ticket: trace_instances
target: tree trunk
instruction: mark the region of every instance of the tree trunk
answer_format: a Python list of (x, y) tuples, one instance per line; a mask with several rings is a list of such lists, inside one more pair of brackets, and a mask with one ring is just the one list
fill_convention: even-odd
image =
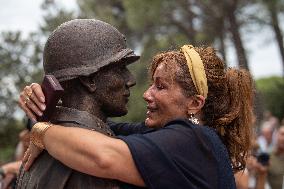
[(226, 67), (227, 67), (226, 51), (225, 43), (225, 39), (223, 31), (224, 31), (223, 28), (222, 30), (219, 34), (218, 38), (219, 38), (220, 47), (218, 48), (220, 48), (220, 52), (221, 54)]
[(230, 27), (230, 30), (237, 54), (238, 62), (240, 68), (243, 68), (249, 70), (248, 63), (247, 59), (246, 54), (243, 43), (241, 39), (239, 28), (239, 26), (238, 24), (234, 13), (235, 11), (231, 9), (228, 9), (228, 19)]
[(188, 26), (188, 38), (191, 42), (192, 45), (197, 45), (196, 42), (196, 31), (194, 27), (193, 21), (195, 17), (195, 14), (192, 12), (191, 7), (193, 6), (191, 1), (187, 1), (186, 0), (187, 4), (185, 4), (186, 8), (187, 11), (185, 12), (187, 13), (186, 16), (188, 23), (191, 23)]
[(279, 21), (277, 15), (277, 13), (274, 9), (274, 12), (271, 8), (269, 11), (271, 17), (272, 27), (274, 31), (276, 39), (278, 45), (282, 60), (283, 70), (283, 74), (282, 74), (284, 77), (284, 53), (283, 36), (279, 25)]

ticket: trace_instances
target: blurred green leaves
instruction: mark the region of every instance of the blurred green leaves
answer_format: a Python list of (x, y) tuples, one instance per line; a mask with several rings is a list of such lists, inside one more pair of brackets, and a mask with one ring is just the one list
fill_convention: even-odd
[(284, 78), (280, 77), (268, 77), (270, 78), (265, 78), (257, 80), (256, 83), (257, 88), (259, 91), (266, 109), (271, 111), (273, 115), (277, 117), (281, 120), (284, 116)]

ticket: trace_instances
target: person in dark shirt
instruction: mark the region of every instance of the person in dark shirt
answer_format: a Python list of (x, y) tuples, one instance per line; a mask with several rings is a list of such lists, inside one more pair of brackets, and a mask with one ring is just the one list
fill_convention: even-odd
[[(152, 83), (143, 96), (147, 104), (147, 115), (144, 123), (134, 124), (107, 122), (118, 138), (111, 138), (96, 132), (91, 132), (78, 128), (73, 128), (67, 131), (63, 126), (43, 122), (36, 124), (32, 130), (33, 139), (24, 159), (26, 169), (28, 169), (35, 158), (40, 154), (42, 146), (54, 157), (68, 166), (76, 170), (99, 177), (116, 179), (137, 186), (124, 186), (131, 188), (145, 187), (153, 189), (182, 188), (205, 188), (232, 189), (236, 188), (233, 173), (245, 168), (245, 159), (250, 146), (250, 139), (253, 114), (252, 109), (253, 96), (252, 91), (252, 80), (250, 75), (246, 70), (226, 69), (224, 64), (218, 57), (214, 49), (210, 47), (194, 47), (190, 45), (185, 45), (178, 51), (170, 51), (156, 55), (153, 59), (151, 70)], [(44, 97), (39, 86), (34, 85), (33, 91), (37, 99)], [(25, 109), (30, 108), (20, 99), (21, 106)], [(64, 153), (59, 149), (64, 148)]]

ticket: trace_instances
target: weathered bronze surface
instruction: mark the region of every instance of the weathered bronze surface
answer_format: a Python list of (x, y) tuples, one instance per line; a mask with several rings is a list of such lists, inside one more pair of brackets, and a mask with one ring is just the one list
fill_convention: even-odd
[(77, 19), (62, 24), (49, 36), (44, 49), (44, 57), (43, 61), (44, 65), (45, 73), (53, 75), (60, 81), (73, 79), (81, 75), (86, 76), (99, 70), (100, 68), (110, 64), (113, 64), (123, 59), (127, 59), (128, 61), (133, 62), (140, 58), (134, 52), (126, 46), (126, 40), (123, 34), (122, 34), (114, 27), (104, 22), (93, 19)]
[[(125, 64), (131, 63), (140, 57), (134, 54), (132, 50), (127, 48), (124, 36), (113, 27), (106, 23), (96, 20), (82, 19), (68, 22), (58, 27), (50, 36), (46, 44), (44, 52), (44, 68), (46, 74), (54, 74), (60, 82), (64, 89), (64, 94), (62, 98), (62, 104), (57, 107), (56, 111), (52, 116), (51, 122), (55, 123), (68, 127), (79, 127), (97, 131), (110, 136), (114, 136), (111, 130), (105, 123), (107, 117), (114, 116), (120, 116), (127, 113), (126, 105), (129, 95), (129, 88), (135, 84), (135, 80), (126, 68)], [(28, 172), (25, 172), (22, 168), (19, 175), (17, 185), (18, 189), (30, 188), (43, 189), (84, 189), (93, 188), (97, 189), (116, 188), (120, 188), (120, 182), (113, 180), (99, 178), (75, 171), (67, 167), (52, 157), (45, 150), (37, 159)]]
[[(89, 189), (93, 188), (98, 189), (107, 189), (105, 188), (114, 189), (119, 188), (119, 182), (114, 180), (100, 178), (88, 175), (71, 169), (67, 167), (58, 161), (48, 154), (45, 150), (38, 158), (32, 166), (28, 172), (21, 171), (18, 180), (17, 188), (23, 188), (54, 189)], [(69, 127), (79, 127), (92, 130), (95, 130), (107, 135), (111, 135), (113, 134), (106, 124), (96, 117), (86, 112), (68, 108), (58, 107), (55, 112), (53, 117), (52, 122)]]

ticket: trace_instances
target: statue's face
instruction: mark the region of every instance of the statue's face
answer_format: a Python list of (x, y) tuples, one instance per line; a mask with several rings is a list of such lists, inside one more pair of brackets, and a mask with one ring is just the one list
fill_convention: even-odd
[(130, 88), (136, 84), (134, 76), (130, 72), (127, 67), (123, 63), (118, 65), (112, 65), (102, 69), (98, 73), (96, 77), (96, 97), (101, 107), (102, 112), (108, 117), (113, 117), (122, 116), (127, 114), (127, 107), (126, 105), (129, 99), (130, 93)]

